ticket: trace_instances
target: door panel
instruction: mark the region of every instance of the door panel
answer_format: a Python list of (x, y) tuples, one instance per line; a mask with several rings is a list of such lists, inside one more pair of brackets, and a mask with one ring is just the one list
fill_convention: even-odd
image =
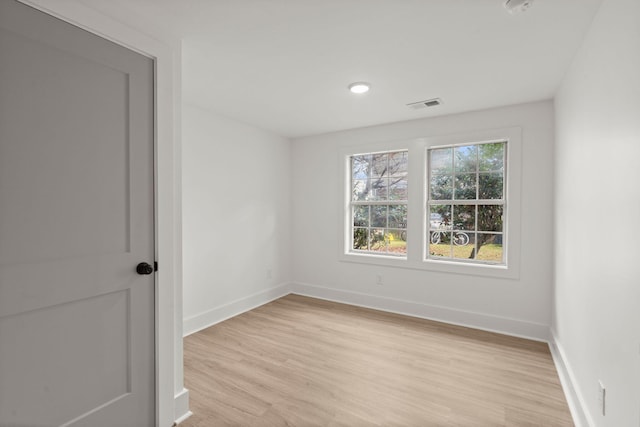
[[(17, 388), (4, 396), (3, 405), (18, 413), (29, 414), (27, 421), (50, 420), (60, 424), (87, 412), (102, 404), (124, 396), (130, 392), (130, 378), (127, 370), (129, 349), (120, 342), (127, 342), (129, 299), (128, 289), (116, 292), (36, 310), (0, 319), (0, 335), (10, 344), (0, 347), (0, 360), (8, 366), (18, 366), (27, 359), (29, 369), (22, 370)], [(37, 406), (32, 405), (33, 401), (40, 402)], [(37, 388), (28, 385), (40, 384)], [(56, 420), (50, 417), (55, 412)], [(42, 352), (43, 347), (47, 349), (46, 353)]]
[[(2, 146), (0, 154), (0, 180), (14, 185), (4, 189), (0, 213), (3, 219), (2, 239), (0, 243), (0, 265), (30, 262), (40, 262), (85, 255), (96, 255), (129, 252), (129, 194), (122, 189), (129, 189), (128, 161), (129, 151), (127, 107), (129, 95), (127, 74), (38, 42), (1, 31), (3, 72), (13, 83), (2, 96), (16, 101), (3, 113), (3, 120), (11, 124), (38, 117), (38, 126), (8, 126), (2, 136), (16, 143)], [(38, 200), (38, 209), (24, 209), (33, 205), (32, 200)], [(96, 225), (105, 233), (95, 233)], [(63, 125), (70, 121), (74, 123), (73, 127)], [(21, 96), (31, 92), (35, 97)], [(34, 81), (39, 89), (33, 91)], [(48, 65), (42, 68), (43, 58)], [(86, 168), (92, 168), (90, 175)], [(74, 214), (83, 211), (81, 216)]]
[(0, 0), (0, 426), (24, 425), (153, 426), (155, 419), (154, 347), (154, 275), (140, 276), (134, 271), (138, 262), (154, 262), (153, 188), (153, 64), (152, 60), (13, 0)]

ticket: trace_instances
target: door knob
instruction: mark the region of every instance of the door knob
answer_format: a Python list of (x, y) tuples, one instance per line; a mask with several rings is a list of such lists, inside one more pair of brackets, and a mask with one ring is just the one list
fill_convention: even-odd
[(149, 264), (145, 262), (144, 262), (137, 264), (136, 270), (138, 274), (143, 275), (148, 275), (153, 273), (154, 271), (154, 267)]

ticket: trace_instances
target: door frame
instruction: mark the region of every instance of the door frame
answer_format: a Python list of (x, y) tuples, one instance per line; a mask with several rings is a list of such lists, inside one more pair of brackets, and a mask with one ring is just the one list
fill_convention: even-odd
[[(154, 60), (154, 97), (155, 101), (154, 134), (154, 150), (155, 256), (159, 264), (155, 282), (155, 324), (156, 426), (167, 427), (191, 415), (188, 408), (188, 391), (183, 388), (182, 345), (182, 279), (181, 184), (181, 83), (181, 54), (180, 41), (155, 33), (147, 28), (135, 29), (75, 0), (68, 0), (63, 2), (48, 0), (17, 0), (23, 3), (137, 52)], [(154, 38), (142, 33), (152, 33)]]

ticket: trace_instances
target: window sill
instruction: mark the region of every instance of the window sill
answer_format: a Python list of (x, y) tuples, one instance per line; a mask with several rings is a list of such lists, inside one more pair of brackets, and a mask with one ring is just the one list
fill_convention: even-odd
[(484, 264), (475, 264), (444, 260), (412, 260), (402, 257), (392, 257), (368, 254), (344, 253), (339, 257), (339, 261), (349, 263), (373, 265), (384, 267), (400, 268), (404, 269), (428, 271), (451, 274), (466, 275), (470, 275), (478, 277), (487, 277), (505, 279), (516, 279), (520, 276), (518, 269), (512, 266)]

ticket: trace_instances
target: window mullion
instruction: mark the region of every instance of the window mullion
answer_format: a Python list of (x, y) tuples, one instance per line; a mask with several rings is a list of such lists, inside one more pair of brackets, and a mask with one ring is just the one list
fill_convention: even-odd
[(492, 199), (470, 200), (471, 199), (465, 200), (466, 199), (458, 200), (452, 200), (449, 199), (445, 200), (429, 200), (427, 205), (440, 205), (444, 204), (461, 205), (505, 205), (505, 199)]
[(378, 200), (374, 201), (352, 201), (351, 203), (356, 206), (361, 205), (406, 205), (409, 203), (405, 200)]
[(474, 210), (475, 216), (474, 233), (475, 231), (474, 246), (474, 259), (477, 258), (478, 250), (478, 233), (479, 235), (478, 228), (478, 222), (479, 204), (476, 204)]

